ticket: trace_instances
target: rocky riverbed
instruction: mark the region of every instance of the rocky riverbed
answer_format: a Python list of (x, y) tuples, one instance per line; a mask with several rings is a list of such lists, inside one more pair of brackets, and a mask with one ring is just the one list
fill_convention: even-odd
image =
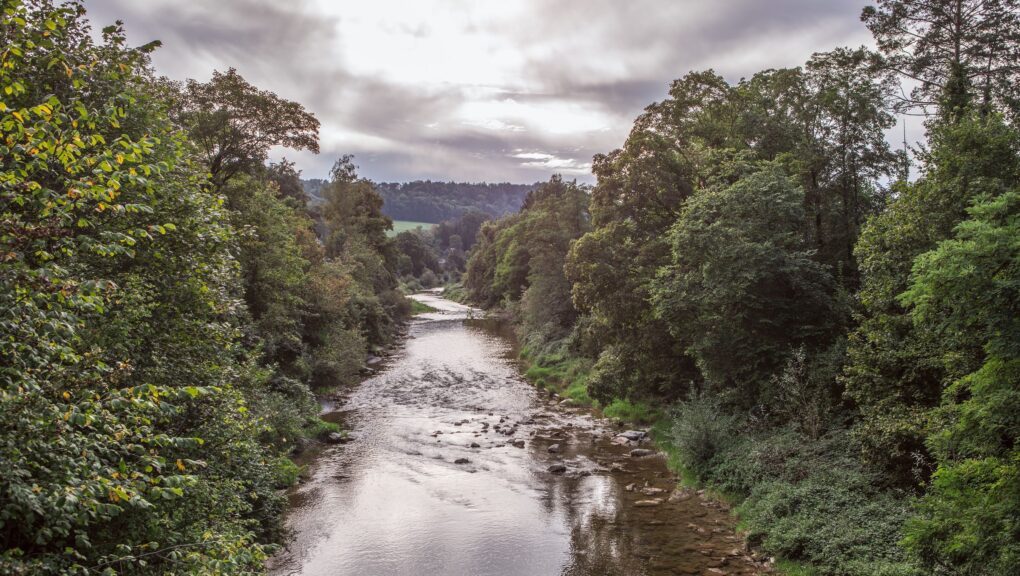
[(440, 312), (416, 316), (403, 349), (379, 365), (379, 372), (336, 403), (329, 403), (327, 418), (342, 422), (354, 441), (322, 449), (311, 463), (307, 479), (292, 490), (287, 524), (293, 535), (288, 548), (271, 560), (270, 571), (277, 575), (660, 575), (745, 575), (765, 573), (769, 568), (745, 550), (726, 508), (696, 492), (677, 488), (675, 479), (642, 430), (625, 430), (530, 386), (520, 376), (507, 325), (431, 294), (417, 297)]

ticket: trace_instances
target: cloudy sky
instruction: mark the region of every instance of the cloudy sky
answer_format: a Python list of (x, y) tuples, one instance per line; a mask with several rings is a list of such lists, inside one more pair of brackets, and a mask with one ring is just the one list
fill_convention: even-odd
[(872, 43), (858, 16), (866, 0), (368, 0), (362, 1), (288, 0), (84, 0), (95, 29), (123, 19), (131, 43), (164, 42), (153, 58), (157, 71), (172, 78), (208, 80), (212, 70), (234, 67), (251, 83), (303, 104), (321, 120), (321, 155), (276, 151), (296, 161), (306, 177), (324, 177), (338, 154), (354, 153), (362, 175), (379, 181), (444, 180), (534, 182), (555, 173), (589, 182), (591, 156), (619, 147), (643, 106), (664, 97), (669, 81), (695, 69), (712, 68), (733, 82), (764, 68), (800, 65), (814, 52)]

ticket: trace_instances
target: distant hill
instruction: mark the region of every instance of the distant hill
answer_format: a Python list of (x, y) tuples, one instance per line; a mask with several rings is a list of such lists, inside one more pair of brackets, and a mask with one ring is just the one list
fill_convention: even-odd
[[(453, 219), (472, 209), (484, 212), (494, 217), (499, 217), (519, 210), (527, 193), (539, 184), (437, 182), (428, 180), (403, 183), (377, 183), (376, 187), (384, 201), (383, 213), (395, 220), (435, 223)], [(302, 180), (310, 203), (314, 205), (322, 202), (321, 189), (325, 182), (319, 179)]]

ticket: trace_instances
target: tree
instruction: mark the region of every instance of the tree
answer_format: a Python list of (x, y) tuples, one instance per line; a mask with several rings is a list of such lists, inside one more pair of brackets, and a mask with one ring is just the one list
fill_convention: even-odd
[(793, 350), (808, 344), (817, 351), (830, 344), (841, 319), (831, 272), (813, 259), (813, 252), (803, 236), (803, 192), (794, 186), (778, 166), (768, 164), (753, 168), (734, 183), (699, 191), (688, 201), (670, 236), (673, 263), (660, 269), (653, 293), (656, 314), (665, 321), (674, 337), (684, 343), (711, 387), (740, 404), (752, 405), (762, 398), (762, 387), (785, 365)]
[(925, 171), (917, 182), (898, 184), (896, 198), (885, 212), (869, 221), (855, 249), (863, 275), (857, 314), (858, 327), (849, 335), (848, 360), (844, 375), (847, 396), (860, 407), (863, 417), (856, 430), (863, 444), (865, 458), (885, 473), (886, 481), (905, 486), (916, 486), (930, 474), (931, 461), (923, 440), (934, 408), (947, 385), (977, 368), (977, 350), (956, 349), (952, 359), (943, 358), (944, 343), (936, 334), (913, 323), (898, 298), (907, 289), (915, 259), (951, 236), (954, 227), (966, 217), (966, 209), (976, 197), (1000, 195), (1020, 178), (1020, 138), (995, 115), (982, 118), (972, 113), (953, 125), (937, 125), (932, 133), (932, 151), (925, 159)]
[(236, 339), (238, 312), (236, 265), (229, 251), (230, 229), (218, 199), (203, 189), (201, 171), (190, 161), (183, 135), (168, 121), (148, 64), (148, 53), (155, 45), (129, 49), (119, 25), (104, 29), (102, 44), (93, 44), (80, 3), (5, 2), (0, 22), (0, 128), (0, 338), (0, 456), (5, 468), (0, 478), (0, 572), (17, 574), (202, 572), (258, 570), (263, 564), (267, 534), (279, 506), (272, 466), (278, 456), (255, 440), (261, 416), (243, 410), (245, 381), (255, 379)]
[(270, 163), (267, 172), (268, 178), (277, 186), (280, 196), (291, 200), (295, 206), (302, 208), (306, 207), (307, 197), (300, 177), (301, 172), (295, 169), (295, 164), (283, 158), (279, 163)]
[(225, 73), (214, 71), (211, 80), (205, 84), (190, 79), (181, 91), (176, 118), (186, 128), (206, 163), (214, 189), (221, 189), (228, 180), (242, 171), (260, 168), (266, 160), (271, 146), (282, 146), (299, 150), (310, 150), (317, 153), (319, 121), (299, 104), (281, 98), (271, 92), (258, 89), (247, 82), (232, 67)]
[(878, 0), (877, 5), (864, 8), (861, 18), (874, 36), (889, 69), (915, 83), (916, 87), (901, 102), (901, 109), (937, 107), (941, 116), (950, 121), (956, 121), (971, 108), (990, 111), (1001, 106), (1013, 117), (1020, 111), (1017, 87), (1020, 83), (1020, 4), (1015, 0)]
[(960, 573), (999, 575), (1011, 574), (1020, 560), (1020, 358), (1020, 190), (1014, 188), (996, 196), (980, 197), (968, 211), (970, 217), (956, 227), (953, 237), (916, 259), (909, 289), (900, 296), (917, 325), (935, 332), (944, 344), (946, 360), (952, 360), (960, 349), (967, 353), (976, 345), (981, 349), (982, 365), (975, 371), (960, 378), (944, 392), (938, 420), (946, 425), (933, 427), (926, 441), (938, 464), (930, 488), (921, 501), (918, 516), (909, 524), (906, 544), (931, 571), (950, 565)]

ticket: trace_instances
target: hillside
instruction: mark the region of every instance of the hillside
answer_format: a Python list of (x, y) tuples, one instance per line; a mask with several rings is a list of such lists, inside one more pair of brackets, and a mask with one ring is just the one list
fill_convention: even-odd
[[(537, 185), (501, 183), (471, 183), (425, 181), (402, 183), (385, 182), (376, 184), (376, 189), (384, 201), (383, 213), (394, 220), (436, 223), (456, 218), (470, 210), (482, 211), (494, 217), (500, 217), (519, 210), (527, 193)], [(311, 205), (324, 202), (319, 191), (325, 182), (318, 179), (302, 180)]]

